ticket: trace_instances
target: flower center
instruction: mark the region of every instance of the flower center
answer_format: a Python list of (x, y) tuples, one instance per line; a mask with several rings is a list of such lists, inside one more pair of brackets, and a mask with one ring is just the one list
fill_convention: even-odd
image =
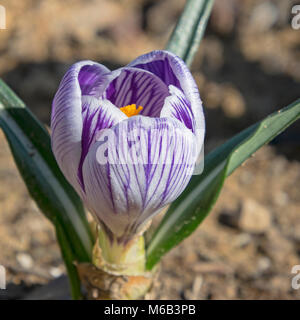
[(129, 117), (134, 116), (139, 114), (143, 108), (142, 106), (136, 107), (136, 104), (130, 104), (132, 105), (128, 105), (120, 108), (121, 111)]

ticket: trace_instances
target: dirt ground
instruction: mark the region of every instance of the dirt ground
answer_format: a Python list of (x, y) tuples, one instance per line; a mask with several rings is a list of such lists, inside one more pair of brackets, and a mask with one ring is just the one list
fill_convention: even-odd
[[(291, 289), (292, 267), (300, 263), (300, 127), (297, 122), (272, 142), (271, 146), (265, 146), (227, 179), (223, 190), (212, 212), (194, 234), (164, 257), (160, 279), (160, 289), (156, 291), (155, 298), (162, 299), (300, 299), (300, 290)], [(164, 47), (185, 1), (123, 0), (116, 1), (82, 0), (51, 1), (33, 0), (7, 0), (0, 3), (7, 8), (7, 30), (0, 30), (0, 76), (16, 91), (44, 124), (49, 124), (51, 101), (61, 77), (69, 65), (76, 60), (87, 59), (97, 60), (112, 68), (116, 68), (145, 52)], [(204, 105), (207, 125), (206, 150), (210, 150), (247, 126), (295, 100), (299, 95), (300, 65), (300, 30), (291, 29), (291, 7), (298, 1), (216, 0), (212, 16), (204, 39), (192, 67)], [(56, 279), (62, 279), (65, 271), (55, 239), (53, 227), (43, 216), (29, 196), (16, 168), (4, 137), (0, 131), (0, 264), (6, 267), (8, 288), (0, 291), (0, 299), (22, 299)]]

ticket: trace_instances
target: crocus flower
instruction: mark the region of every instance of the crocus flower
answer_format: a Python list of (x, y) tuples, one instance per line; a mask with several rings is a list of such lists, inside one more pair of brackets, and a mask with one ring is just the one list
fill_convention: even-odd
[[(172, 53), (165, 51), (154, 51), (139, 57), (125, 67), (111, 71), (101, 64), (91, 61), (83, 61), (73, 64), (63, 78), (53, 101), (51, 125), (52, 133), (52, 148), (60, 169), (79, 194), (88, 208), (108, 234), (119, 239), (130, 239), (142, 229), (146, 222), (150, 219), (163, 207), (175, 200), (182, 192), (188, 183), (204, 140), (204, 118), (198, 90), (192, 75), (183, 61)], [(104, 134), (106, 128), (115, 133), (123, 133), (122, 141), (114, 139), (107, 141), (106, 147), (109, 159), (126, 158), (128, 162), (99, 161), (97, 153), (106, 140), (101, 138)], [(143, 162), (131, 161), (138, 153)]]

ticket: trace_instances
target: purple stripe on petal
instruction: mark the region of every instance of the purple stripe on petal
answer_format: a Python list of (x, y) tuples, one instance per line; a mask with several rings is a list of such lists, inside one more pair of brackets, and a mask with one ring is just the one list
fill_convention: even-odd
[(104, 142), (98, 141), (92, 145), (83, 164), (83, 176), (86, 189), (86, 196), (85, 201), (90, 209), (98, 219), (118, 237), (129, 238), (138, 231), (140, 227), (160, 209), (177, 198), (185, 188), (191, 176), (197, 156), (194, 151), (196, 143), (195, 135), (176, 119), (164, 118), (152, 118), (140, 116), (136, 116), (121, 122), (112, 128), (122, 138), (118, 140), (107, 140), (105, 148), (108, 152), (108, 163), (99, 163), (99, 150), (102, 150)]
[(97, 133), (101, 130), (110, 128), (115, 125), (119, 122), (123, 120), (127, 119), (127, 116), (107, 100), (100, 100), (90, 96), (82, 96), (82, 117), (83, 125), (81, 145), (82, 149), (80, 161), (78, 168), (78, 174), (82, 188), (84, 189), (84, 185), (82, 175), (82, 165), (91, 145), (95, 142)]
[(165, 98), (169, 95), (168, 88), (158, 77), (151, 73), (133, 68), (123, 68), (114, 72), (119, 75), (111, 81), (106, 90), (105, 95), (106, 99), (110, 100), (113, 104), (120, 108), (132, 104), (144, 107), (140, 114), (145, 116), (158, 117), (163, 106)]
[(170, 52), (157, 50), (141, 56), (136, 59), (127, 66), (133, 67), (149, 71), (157, 76), (169, 86), (172, 85), (176, 87), (182, 91), (187, 101), (189, 102), (194, 120), (194, 130), (198, 140), (202, 145), (204, 138), (205, 124), (201, 101), (199, 95), (198, 88), (188, 68), (185, 64), (183, 60)]
[[(71, 66), (63, 78), (53, 101), (51, 119), (51, 137), (52, 149), (58, 164), (63, 173), (79, 194), (82, 195), (82, 175), (78, 174), (81, 170), (82, 162), (93, 139), (93, 131), (98, 128), (115, 124), (119, 121), (127, 118), (120, 110), (107, 101), (100, 106), (100, 103), (88, 103), (83, 96), (83, 92), (89, 95), (98, 95), (103, 93), (97, 91), (102, 85), (102, 79), (109, 70), (105, 67), (92, 61), (81, 61)], [(97, 98), (89, 97), (92, 100)], [(106, 110), (103, 112), (99, 111)]]
[(91, 61), (82, 61), (71, 66), (63, 78), (53, 101), (51, 119), (51, 137), (52, 149), (58, 164), (63, 173), (80, 195), (81, 189), (77, 174), (78, 166), (80, 161), (81, 153), (82, 118), (81, 109), (81, 89), (78, 80), (78, 75), (82, 67), (95, 64)]
[(92, 65), (86, 65), (82, 67), (79, 73), (78, 78), (82, 94), (83, 95), (89, 95), (94, 96), (98, 98), (102, 95), (105, 84), (106, 86), (108, 81), (107, 77), (110, 72), (110, 70), (104, 66), (100, 64), (94, 64)]
[(138, 68), (149, 71), (157, 76), (167, 85), (174, 85), (180, 88), (180, 83), (177, 77), (176, 77), (168, 60), (168, 58), (162, 58), (164, 59), (152, 61), (144, 64), (138, 64), (133, 67)]
[(162, 117), (172, 117), (177, 119), (185, 125), (189, 129), (195, 134), (196, 126), (194, 116), (192, 111), (190, 102), (186, 98), (181, 90), (171, 85), (169, 88), (170, 92), (170, 96), (166, 98), (165, 103), (160, 115)]

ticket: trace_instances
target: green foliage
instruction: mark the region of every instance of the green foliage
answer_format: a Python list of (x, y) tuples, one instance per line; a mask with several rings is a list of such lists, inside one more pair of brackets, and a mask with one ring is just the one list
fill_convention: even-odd
[(180, 57), (185, 61), (187, 65), (191, 64), (194, 56), (200, 44), (202, 38), (213, 6), (214, 0), (187, 0), (184, 10), (176, 26), (165, 49), (174, 53)]
[(149, 243), (147, 250), (147, 268), (150, 269), (160, 260), (163, 255), (192, 233), (209, 213), (217, 198), (223, 185), (224, 180), (228, 176), (258, 149), (270, 141), (300, 117), (300, 100), (298, 100), (287, 107), (271, 115), (265, 119), (255, 124), (238, 134), (222, 145), (210, 153), (205, 159), (204, 172), (200, 175), (193, 176), (188, 186), (179, 198), (172, 203), (170, 207)]
[[(78, 288), (79, 284), (73, 281), (77, 277), (75, 267), (71, 268), (73, 261), (78, 261), (82, 262), (91, 260), (92, 244), (93, 246), (92, 238), (81, 201), (73, 189), (66, 180), (57, 165), (51, 149), (50, 138), (48, 132), (25, 106), (24, 104), (2, 80), (0, 80), (0, 125), (5, 134), (16, 163), (30, 194), (46, 217), (56, 226), (64, 259), (68, 269), (70, 278), (74, 283), (72, 285)], [(74, 296), (79, 296), (78, 289), (72, 289)]]

